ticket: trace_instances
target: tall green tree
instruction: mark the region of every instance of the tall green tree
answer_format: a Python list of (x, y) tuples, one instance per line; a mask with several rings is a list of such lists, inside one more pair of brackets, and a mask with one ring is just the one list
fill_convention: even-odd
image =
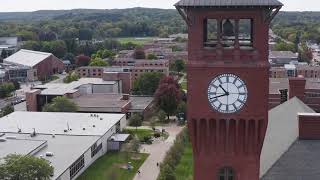
[(135, 113), (130, 117), (129, 121), (129, 125), (135, 127), (136, 127), (136, 129), (137, 131), (137, 126), (138, 127), (142, 125), (142, 122), (143, 120), (141, 115), (137, 113)]
[(180, 60), (176, 60), (174, 63), (175, 68), (178, 73), (179, 73), (185, 70), (185, 62), (183, 60), (179, 59)]
[(98, 66), (102, 67), (109, 66), (108, 62), (107, 62), (104, 60), (100, 58), (94, 58), (96, 59), (91, 59), (89, 66)]
[(154, 95), (159, 85), (159, 83), (161, 79), (163, 76), (164, 75), (158, 72), (148, 72), (139, 76), (137, 80), (134, 81), (133, 92), (134, 94), (141, 95)]
[(2, 163), (0, 163), (0, 179), (17, 180), (29, 180), (34, 179), (45, 180), (49, 180), (54, 170), (52, 166), (50, 166), (49, 161), (43, 159), (28, 155), (24, 156), (25, 155), (10, 154), (12, 155), (9, 155), (4, 158)]
[(8, 105), (4, 107), (1, 111), (1, 117), (11, 114), (13, 111), (14, 113), (14, 107), (10, 105)]
[(59, 97), (61, 96), (54, 98), (51, 103), (46, 104), (43, 108), (43, 112), (76, 112), (78, 110), (78, 106), (76, 104), (66, 97), (63, 96)]

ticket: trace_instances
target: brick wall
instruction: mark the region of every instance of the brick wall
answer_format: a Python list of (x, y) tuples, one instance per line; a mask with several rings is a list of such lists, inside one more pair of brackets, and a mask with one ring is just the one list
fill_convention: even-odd
[(36, 112), (37, 110), (37, 95), (41, 93), (41, 90), (32, 90), (28, 92), (26, 92), (26, 101), (27, 111), (31, 111)]
[(299, 139), (308, 140), (320, 140), (320, 114), (318, 113), (308, 114), (302, 113), (304, 114), (298, 114), (299, 122)]

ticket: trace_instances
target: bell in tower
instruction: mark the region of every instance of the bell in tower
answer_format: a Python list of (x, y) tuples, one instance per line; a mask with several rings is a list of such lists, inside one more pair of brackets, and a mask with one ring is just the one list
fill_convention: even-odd
[(269, 27), (272, 20), (284, 4), (276, 0), (181, 0), (175, 6), (188, 25), (188, 32), (189, 36), (187, 73), (188, 87), (188, 126), (193, 149), (194, 167), (194, 180), (259, 180), (260, 156), (268, 124), (269, 65), (268, 59), (269, 53), (268, 47)]

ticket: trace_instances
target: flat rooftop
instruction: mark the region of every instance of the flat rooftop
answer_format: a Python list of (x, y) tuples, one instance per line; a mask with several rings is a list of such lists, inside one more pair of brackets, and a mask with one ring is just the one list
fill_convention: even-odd
[[(7, 144), (6, 149), (1, 149), (1, 141), (0, 144), (0, 152), (1, 156), (5, 153), (10, 154), (16, 151), (20, 154), (26, 154), (31, 150), (35, 150), (33, 154), (36, 157), (41, 157), (41, 156), (45, 159), (47, 159), (54, 168), (54, 175), (51, 179), (56, 179), (66, 170), (89, 148), (96, 142), (97, 142), (100, 136), (74, 136), (56, 135), (56, 136), (39, 134), (31, 138), (29, 134), (7, 133), (5, 136), (15, 136), (18, 140), (7, 140)], [(36, 149), (38, 144), (34, 142), (42, 142), (46, 141), (47, 145), (40, 148)], [(54, 155), (50, 157), (45, 156), (46, 152), (52, 152)], [(22, 153), (22, 150), (18, 150), (22, 147), (26, 151)]]
[[(289, 89), (289, 79), (287, 78), (270, 78), (270, 82), (269, 93), (272, 94), (280, 94), (279, 90), (284, 89)], [(306, 78), (306, 89), (320, 90), (320, 79), (312, 78)]]
[[(123, 100), (122, 97), (124, 96), (117, 94), (90, 94), (86, 95), (82, 95), (71, 100), (74, 102), (79, 106), (80, 110), (80, 111), (84, 109), (89, 109), (93, 111), (91, 112), (98, 111), (103, 112), (107, 111), (104, 109), (113, 109), (110, 111), (115, 112), (121, 112), (121, 108), (126, 106), (126, 105), (131, 102), (128, 100)], [(93, 108), (95, 109), (90, 109)]]
[[(102, 136), (111, 128), (121, 119), (126, 116), (123, 114), (96, 114), (95, 113), (96, 117), (89, 113), (64, 113), (42, 112), (14, 112), (9, 115), (1, 118), (0, 119), (0, 132), (9, 133), (17, 133), (19, 128), (21, 129), (21, 133), (25, 133), (29, 134), (35, 131), (36, 133), (43, 134), (69, 135), (86, 136)], [(70, 131), (64, 132), (69, 127)], [(82, 129), (85, 128), (85, 130)]]
[(72, 82), (67, 84), (65, 83), (49, 83), (42, 85), (35, 86), (34, 89), (42, 89), (44, 90), (40, 93), (43, 95), (64, 95), (68, 93), (73, 93), (77, 91), (77, 87), (78, 88), (83, 85), (89, 84), (100, 85), (113, 85), (117, 83), (117, 81), (105, 81), (101, 78), (82, 78), (77, 81)]
[(46, 144), (46, 141), (42, 140), (35, 140), (17, 139), (7, 139), (5, 138), (9, 136), (4, 136), (0, 138), (6, 141), (2, 142), (1, 140), (0, 145), (0, 159), (4, 158), (5, 157), (10, 154), (14, 154), (31, 155), (34, 150), (40, 147), (45, 144)]

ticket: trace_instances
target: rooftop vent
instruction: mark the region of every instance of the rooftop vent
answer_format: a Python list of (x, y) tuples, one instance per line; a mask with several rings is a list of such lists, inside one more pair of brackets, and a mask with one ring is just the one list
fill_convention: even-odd
[(46, 152), (46, 156), (49, 157), (55, 156), (54, 155), (54, 153), (52, 152)]
[(52, 134), (52, 138), (55, 138), (55, 134)]
[(17, 139), (17, 137), (15, 136), (7, 136), (6, 139)]
[(83, 126), (83, 130), (86, 130), (85, 126), (84, 128)]
[(33, 131), (30, 135), (31, 137), (35, 137), (36, 136), (36, 132), (34, 127), (33, 130)]
[(18, 133), (21, 133), (22, 131), (19, 127), (18, 129)]
[(100, 120), (103, 120), (103, 118), (100, 118)]
[(94, 124), (93, 127), (96, 127)]
[(64, 129), (65, 134), (67, 132), (69, 131), (66, 129)]

